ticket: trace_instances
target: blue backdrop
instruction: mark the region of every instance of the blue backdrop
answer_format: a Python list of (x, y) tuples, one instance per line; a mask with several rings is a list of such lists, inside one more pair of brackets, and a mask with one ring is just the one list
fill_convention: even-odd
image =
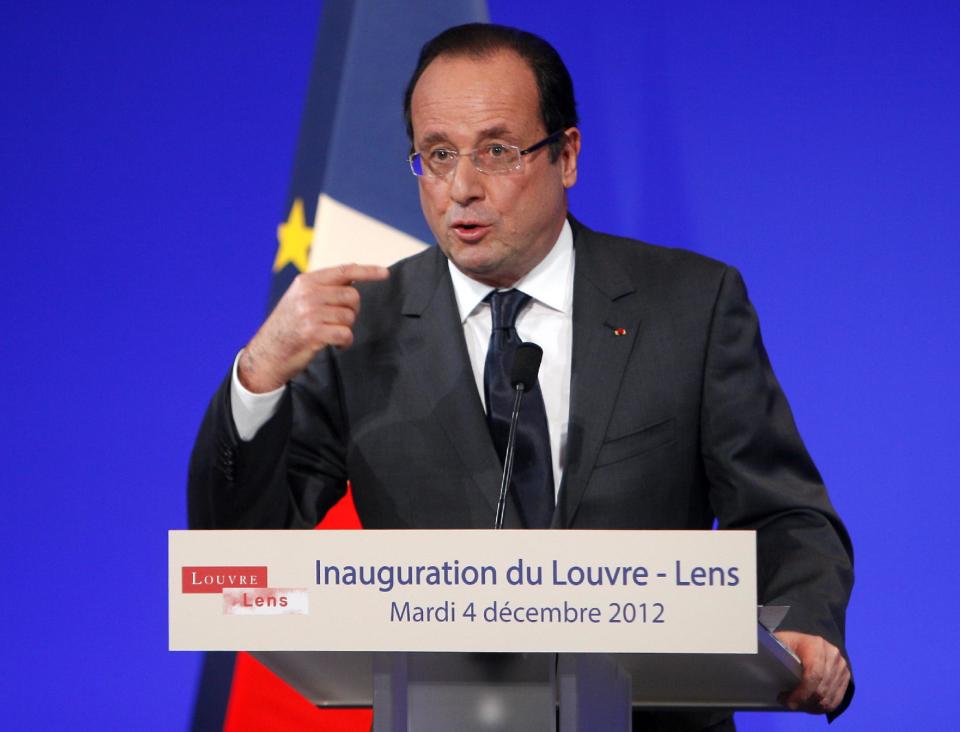
[[(177, 2), (149, 5), (22, 3), (6, 8), (0, 30), (0, 208), (3, 434), (0, 480), (7, 508), (2, 514), (4, 659), (3, 690), (7, 728), (186, 728), (198, 670), (198, 655), (166, 652), (166, 529), (185, 526), (185, 473), (189, 450), (207, 398), (262, 316), (320, 12), (318, 2)], [(954, 2), (626, 3), (600, 10), (590, 3), (490, 1), (491, 19), (530, 28), (552, 41), (568, 62), (578, 88), (585, 146), (572, 208), (587, 225), (660, 243), (689, 247), (740, 266), (762, 320), (766, 343), (807, 443), (855, 540), (858, 573), (847, 635), (859, 690), (839, 729), (947, 728), (958, 634), (953, 612), (957, 552), (952, 508), (956, 481), (960, 193), (960, 5)], [(742, 729), (814, 729), (823, 721), (794, 715), (743, 715)]]

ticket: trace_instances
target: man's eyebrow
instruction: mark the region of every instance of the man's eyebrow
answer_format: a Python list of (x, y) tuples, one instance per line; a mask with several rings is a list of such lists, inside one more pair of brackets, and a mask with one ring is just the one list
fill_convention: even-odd
[[(509, 138), (511, 135), (509, 128), (503, 125), (497, 125), (482, 130), (477, 134), (476, 139), (481, 140), (495, 138)], [(421, 148), (425, 148), (437, 144), (444, 144), (449, 143), (449, 139), (443, 132), (435, 131), (425, 135), (418, 143)]]
[(508, 127), (501, 125), (497, 125), (483, 130), (478, 134), (478, 139), (501, 138), (512, 136)]
[(444, 143), (448, 141), (446, 135), (440, 132), (430, 132), (419, 142), (420, 146), (425, 147), (439, 143)]

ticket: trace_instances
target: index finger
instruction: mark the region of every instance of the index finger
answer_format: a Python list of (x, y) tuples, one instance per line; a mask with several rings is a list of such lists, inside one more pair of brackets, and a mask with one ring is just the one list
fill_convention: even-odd
[(817, 691), (824, 676), (824, 660), (822, 655), (810, 655), (802, 660), (802, 674), (800, 682), (795, 688), (782, 696), (781, 701), (787, 707), (794, 710), (807, 707), (819, 701)]
[(793, 653), (801, 661), (801, 678), (798, 684), (792, 689), (780, 695), (780, 702), (785, 706), (794, 710), (808, 705), (823, 676), (825, 662), (822, 639), (789, 631), (783, 631), (774, 633), (778, 640)]
[(383, 280), (389, 278), (389, 269), (376, 265), (368, 265), (349, 263), (321, 270), (317, 270), (314, 274), (315, 278), (319, 283), (327, 285), (346, 285), (354, 282), (373, 281)]

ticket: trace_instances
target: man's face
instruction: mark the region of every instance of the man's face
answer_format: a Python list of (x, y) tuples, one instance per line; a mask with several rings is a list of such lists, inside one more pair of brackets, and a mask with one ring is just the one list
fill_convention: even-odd
[[(548, 146), (523, 157), (521, 170), (495, 176), (477, 171), (468, 155), (461, 155), (455, 168), (446, 178), (420, 177), (419, 182), (423, 213), (441, 249), (463, 273), (474, 279), (496, 287), (509, 287), (526, 274), (546, 256), (558, 237), (566, 215), (566, 190), (576, 181), (576, 161), (580, 143), (579, 132), (572, 128), (558, 161), (552, 163)], [(525, 148), (556, 131), (543, 129), (535, 78), (525, 61), (513, 52), (504, 51), (488, 57), (442, 56), (430, 63), (417, 82), (410, 102), (415, 149), (422, 152), (438, 147), (465, 152), (497, 142)]]

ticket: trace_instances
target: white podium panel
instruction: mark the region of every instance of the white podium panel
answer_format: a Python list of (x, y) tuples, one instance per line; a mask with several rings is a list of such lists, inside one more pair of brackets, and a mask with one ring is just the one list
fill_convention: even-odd
[(678, 531), (547, 531), (170, 531), (170, 646), (172, 650), (521, 652), (528, 653), (624, 653), (751, 654), (757, 651), (754, 532)]

